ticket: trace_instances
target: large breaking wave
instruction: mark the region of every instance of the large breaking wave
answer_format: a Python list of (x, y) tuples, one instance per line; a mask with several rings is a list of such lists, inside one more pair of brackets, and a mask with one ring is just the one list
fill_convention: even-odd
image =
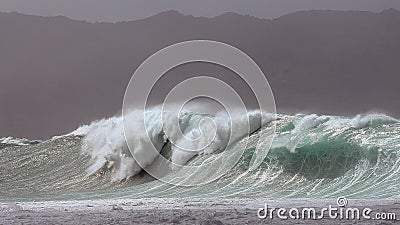
[[(150, 165), (159, 155), (155, 154), (148, 150), (150, 144), (154, 144), (159, 153), (167, 143), (171, 142), (170, 138), (179, 137), (176, 142), (168, 147), (165, 151), (169, 151), (169, 160), (174, 163), (180, 165), (184, 165), (191, 159), (197, 155), (211, 154), (217, 151), (222, 151), (228, 147), (229, 140), (234, 143), (239, 141), (250, 133), (250, 134), (261, 128), (262, 121), (269, 121), (274, 118), (272, 115), (258, 111), (252, 111), (245, 115), (236, 114), (230, 115), (224, 112), (220, 112), (215, 115), (202, 114), (190, 112), (182, 112), (180, 115), (166, 114), (163, 122), (161, 118), (161, 107), (156, 107), (146, 111), (146, 126), (148, 133), (143, 133), (132, 131), (133, 136), (124, 136), (123, 118), (129, 122), (129, 127), (124, 128), (136, 130), (143, 116), (143, 111), (135, 110), (128, 114), (125, 118), (117, 117), (96, 121), (89, 125), (80, 128), (73, 133), (85, 136), (83, 140), (82, 151), (91, 157), (92, 164), (87, 170), (88, 174), (93, 174), (102, 169), (106, 168), (110, 169), (112, 176), (111, 181), (114, 182), (130, 178), (143, 170), (142, 169), (132, 155), (144, 161), (146, 165)], [(239, 124), (238, 129), (231, 131), (231, 119)], [(184, 151), (178, 146), (187, 146), (191, 149), (199, 149), (192, 151)], [(128, 149), (127, 141), (134, 143), (131, 150)], [(179, 125), (174, 124), (175, 117), (179, 117)], [(152, 143), (146, 143), (146, 136), (149, 136)], [(245, 126), (249, 122), (250, 127)]]
[[(83, 126), (70, 134), (39, 143), (30, 143), (25, 141), (23, 146), (4, 142), (0, 148), (1, 154), (0, 193), (5, 199), (28, 198), (59, 198), (124, 197), (191, 197), (195, 196), (208, 197), (249, 197), (290, 198), (316, 197), (321, 198), (343, 196), (358, 198), (400, 198), (400, 124), (398, 120), (382, 114), (367, 114), (350, 117), (307, 115), (281, 115), (273, 116), (257, 111), (249, 112), (249, 115), (236, 115), (229, 117), (223, 113), (209, 115), (190, 112), (182, 113), (179, 118), (179, 127), (160, 121), (158, 116), (160, 112), (157, 107), (146, 112), (149, 118), (146, 122), (149, 132), (127, 137), (134, 143), (134, 149), (129, 150), (124, 135), (123, 118), (118, 116), (93, 122), (89, 125)], [(241, 145), (247, 144), (245, 150), (234, 167), (217, 180), (203, 186), (191, 187), (181, 187), (168, 184), (153, 178), (144, 172), (135, 160), (138, 156), (150, 165), (156, 161), (157, 155), (147, 153), (144, 135), (148, 134), (162, 156), (175, 163), (181, 165), (200, 165), (196, 170), (207, 170), (205, 163), (216, 159), (226, 148), (234, 154)], [(173, 134), (182, 131), (185, 137), (177, 142), (183, 142), (194, 139), (189, 143), (195, 147), (206, 146), (195, 152), (187, 152), (175, 147), (169, 140), (169, 136), (165, 135), (167, 128)], [(204, 179), (203, 175), (207, 174), (188, 168), (176, 170), (171, 168), (170, 172), (179, 177), (190, 177), (190, 174), (197, 173), (192, 179)], [(250, 129), (228, 130), (231, 119), (244, 122), (250, 117)], [(272, 146), (267, 155), (260, 154), (260, 149), (269, 147), (268, 142), (259, 137), (275, 137)], [(141, 112), (133, 110), (128, 119), (132, 122), (128, 129), (135, 129), (135, 121)], [(233, 144), (227, 145), (226, 137), (233, 133)], [(272, 133), (270, 127), (276, 127), (276, 131)], [(203, 144), (211, 140), (211, 144)]]

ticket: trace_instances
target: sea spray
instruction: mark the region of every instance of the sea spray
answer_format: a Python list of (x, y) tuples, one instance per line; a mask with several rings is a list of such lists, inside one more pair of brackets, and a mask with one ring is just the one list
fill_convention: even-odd
[[(136, 132), (134, 136), (125, 137), (124, 133), (123, 120), (128, 121), (129, 126), (124, 128), (136, 130), (139, 126), (144, 126), (140, 122), (143, 117), (143, 111), (137, 110), (133, 110), (125, 117), (114, 117), (93, 122), (92, 124), (80, 128), (71, 134), (80, 134), (85, 136), (82, 147), (82, 152), (91, 157), (92, 164), (87, 170), (88, 174), (93, 174), (98, 171), (105, 168), (110, 169), (112, 173), (112, 182), (120, 181), (132, 177), (141, 171), (141, 168), (136, 161), (138, 158), (143, 161), (148, 165), (152, 163), (158, 155), (147, 150), (154, 144), (159, 153), (171, 137), (175, 139), (183, 132), (183, 136), (178, 139), (177, 143), (171, 143), (171, 161), (179, 165), (183, 165), (193, 157), (200, 154), (211, 154), (216, 151), (222, 151), (228, 146), (229, 141), (233, 144), (246, 136), (258, 130), (261, 126), (261, 116), (263, 116), (263, 121), (271, 121), (273, 118), (270, 114), (257, 111), (251, 111), (246, 115), (241, 115), (237, 112), (230, 115), (224, 112), (219, 112), (215, 116), (184, 111), (179, 115), (173, 115), (166, 113), (163, 122), (161, 119), (161, 107), (155, 107), (146, 111), (146, 119), (145, 124), (147, 133), (140, 133)], [(241, 125), (235, 130), (231, 131), (231, 119)], [(133, 149), (128, 148), (125, 138), (129, 141), (134, 144)], [(172, 117), (179, 117), (179, 125), (173, 124), (176, 119)], [(146, 142), (146, 134), (150, 137), (151, 143)], [(182, 146), (190, 146), (190, 151), (181, 148)], [(244, 125), (249, 122), (250, 128)]]

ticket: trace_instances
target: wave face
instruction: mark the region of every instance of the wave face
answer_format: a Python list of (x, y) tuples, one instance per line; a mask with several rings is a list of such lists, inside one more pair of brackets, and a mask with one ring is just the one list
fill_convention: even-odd
[[(206, 162), (216, 159), (226, 150), (236, 154), (242, 146), (246, 147), (238, 162), (225, 174), (213, 182), (200, 186), (185, 187), (168, 184), (154, 178), (142, 170), (136, 161), (137, 157), (151, 165), (159, 156), (146, 152), (147, 146), (141, 133), (127, 138), (134, 143), (134, 149), (129, 152), (124, 135), (123, 118), (117, 117), (96, 121), (89, 125), (83, 126), (70, 134), (42, 142), (32, 142), (25, 140), (22, 145), (3, 140), (0, 149), (0, 195), (4, 201), (10, 200), (43, 199), (78, 199), (120, 197), (142, 198), (149, 197), (257, 197), (280, 198), (332, 198), (344, 195), (349, 198), (392, 199), (400, 199), (400, 124), (398, 120), (382, 114), (367, 114), (350, 117), (307, 115), (278, 115), (273, 117), (267, 114), (255, 111), (245, 115), (235, 115), (232, 119), (241, 124), (249, 118), (250, 130), (240, 128), (230, 132), (230, 119), (224, 114), (209, 115), (186, 112), (179, 117), (179, 127), (167, 123), (161, 123), (157, 108), (146, 112), (149, 118), (145, 123), (151, 139), (160, 153), (169, 160), (179, 165), (201, 165), (195, 170), (193, 166), (180, 169), (170, 168), (175, 177), (191, 177), (191, 179), (203, 179), (207, 172)], [(188, 153), (177, 148), (172, 144), (168, 135), (176, 135), (178, 131), (183, 133), (184, 137), (198, 140), (188, 143), (193, 147), (205, 146), (198, 151)], [(135, 129), (135, 120), (139, 112), (133, 111), (128, 117), (133, 121), (127, 129)], [(275, 138), (267, 154), (261, 154), (268, 149), (270, 142), (259, 137)], [(184, 145), (187, 138), (173, 139)], [(229, 136), (234, 140), (230, 145), (225, 139)], [(214, 140), (211, 144), (205, 145), (210, 139)], [(202, 134), (204, 139), (195, 139)], [(275, 132), (271, 132), (271, 127), (276, 128)]]

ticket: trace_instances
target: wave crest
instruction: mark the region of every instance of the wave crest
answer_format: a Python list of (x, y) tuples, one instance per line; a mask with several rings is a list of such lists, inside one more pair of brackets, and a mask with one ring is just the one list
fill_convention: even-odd
[[(91, 175), (104, 168), (111, 170), (112, 176), (111, 175), (112, 182), (121, 181), (132, 177), (140, 172), (144, 161), (144, 166), (150, 165), (159, 155), (153, 151), (149, 151), (152, 144), (160, 153), (166, 143), (172, 139), (177, 141), (169, 145), (171, 154), (169, 160), (174, 163), (180, 165), (186, 164), (189, 160), (197, 155), (204, 154), (211, 154), (217, 151), (224, 150), (227, 146), (230, 139), (233, 144), (237, 142), (250, 133), (252, 133), (260, 128), (262, 122), (267, 122), (273, 119), (272, 115), (258, 111), (252, 111), (245, 115), (235, 114), (231, 115), (221, 112), (214, 115), (209, 115), (190, 112), (182, 112), (180, 115), (173, 115), (166, 113), (166, 119), (162, 122), (161, 117), (162, 112), (160, 107), (155, 107), (145, 112), (146, 118), (145, 124), (147, 133), (134, 132), (140, 126), (144, 126), (141, 122), (143, 117), (143, 111), (137, 110), (133, 110), (124, 117), (114, 117), (93, 122), (89, 125), (83, 126), (71, 134), (84, 136), (82, 147), (82, 152), (91, 157), (92, 164), (87, 170), (88, 174)], [(135, 135), (124, 138), (124, 129), (131, 129), (129, 133), (134, 133)], [(233, 120), (239, 124), (236, 130), (231, 130), (231, 121)], [(185, 150), (180, 146), (189, 146), (193, 149), (198, 149), (189, 151)], [(172, 123), (178, 116), (179, 127)], [(152, 143), (146, 142), (148, 134)], [(131, 149), (128, 148), (127, 141), (132, 144)], [(181, 133), (185, 136), (176, 139)], [(244, 125), (249, 121), (249, 128)], [(140, 160), (141, 165), (140, 167), (136, 160)], [(124, 126), (123, 120), (128, 121)]]

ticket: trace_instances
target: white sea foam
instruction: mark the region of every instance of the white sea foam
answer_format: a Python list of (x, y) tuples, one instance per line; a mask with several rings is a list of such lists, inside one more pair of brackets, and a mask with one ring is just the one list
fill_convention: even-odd
[[(142, 167), (149, 165), (154, 161), (159, 154), (149, 150), (153, 144), (159, 153), (168, 140), (174, 140), (170, 147), (172, 152), (170, 160), (176, 164), (182, 165), (195, 156), (199, 154), (210, 154), (218, 150), (223, 150), (229, 144), (234, 143), (249, 134), (260, 128), (261, 122), (265, 123), (273, 119), (272, 115), (265, 113), (260, 114), (258, 110), (250, 112), (246, 115), (234, 113), (230, 116), (226, 113), (222, 112), (213, 116), (188, 112), (184, 112), (179, 115), (179, 125), (173, 123), (177, 120), (178, 115), (172, 115), (168, 113), (163, 114), (164, 121), (161, 120), (161, 107), (156, 107), (146, 111), (146, 120), (144, 125), (142, 121), (143, 112), (139, 110), (133, 110), (123, 117), (114, 117), (93, 122), (89, 125), (83, 126), (69, 135), (84, 135), (82, 149), (83, 153), (91, 157), (92, 164), (87, 170), (88, 174), (92, 174), (104, 168), (111, 170), (113, 182), (120, 181), (133, 176), (141, 171)], [(146, 125), (147, 134), (144, 132), (137, 132)], [(236, 129), (231, 131), (231, 122), (233, 121), (238, 125), (232, 127)], [(126, 134), (135, 134), (126, 137), (125, 141), (124, 130)], [(126, 142), (130, 143), (130, 151)], [(147, 142), (149, 136), (151, 143)], [(139, 161), (141, 166), (136, 162)], [(123, 118), (125, 122), (124, 128)], [(189, 147), (190, 151), (186, 148)]]
[(380, 124), (388, 124), (397, 123), (400, 121), (398, 120), (386, 115), (374, 113), (375, 114), (370, 114), (358, 115), (352, 119), (351, 120), (350, 124), (354, 127), (360, 129), (358, 128), (363, 128), (369, 126), (374, 126)]
[(0, 142), (1, 144), (16, 145), (24, 146), (28, 145), (32, 143), (36, 143), (41, 141), (38, 140), (32, 141), (25, 138), (18, 138), (10, 137), (6, 137), (4, 138), (0, 138)]
[(279, 136), (275, 141), (272, 146), (272, 148), (281, 148), (283, 147), (287, 149), (292, 153), (296, 153), (296, 149), (304, 140), (309, 144), (319, 141), (315, 137), (311, 138), (307, 137), (307, 133), (313, 129), (320, 127), (322, 128), (321, 132), (324, 131), (329, 131), (341, 129), (360, 129), (368, 127), (373, 126), (388, 124), (399, 123), (400, 121), (387, 115), (375, 113), (369, 114), (360, 114), (350, 118), (345, 117), (327, 116), (323, 115), (319, 116), (315, 114), (305, 115), (298, 120), (293, 121), (294, 129), (284, 135)]
[(310, 114), (312, 115), (307, 115), (302, 118), (301, 120), (296, 123), (295, 124), (295, 129), (291, 132), (294, 133), (299, 133), (302, 131), (317, 127), (318, 126), (330, 120), (330, 117), (326, 116), (318, 116), (315, 114)]

